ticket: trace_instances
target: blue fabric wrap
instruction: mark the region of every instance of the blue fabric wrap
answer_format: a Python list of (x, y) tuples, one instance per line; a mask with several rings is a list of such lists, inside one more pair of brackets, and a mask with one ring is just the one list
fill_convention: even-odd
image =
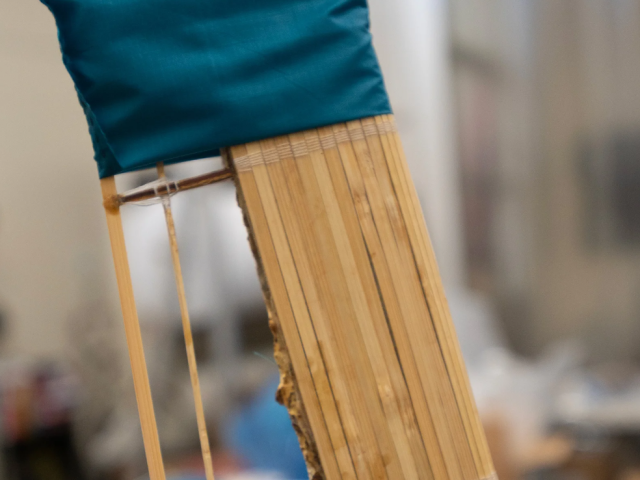
[(369, 16), (366, 0), (43, 0), (55, 16), (64, 63), (73, 79), (88, 121), (101, 177), (153, 166), (157, 161), (174, 162), (215, 155), (220, 148), (391, 111), (369, 32)]

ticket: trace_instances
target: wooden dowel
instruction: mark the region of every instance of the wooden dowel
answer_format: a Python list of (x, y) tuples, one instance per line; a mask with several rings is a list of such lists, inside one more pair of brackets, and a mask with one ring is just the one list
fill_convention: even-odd
[[(120, 213), (118, 209), (105, 209), (122, 311), (135, 391), (139, 414), (146, 457), (148, 465), (150, 480), (165, 480), (165, 474), (149, 382), (140, 329), (135, 303), (132, 283), (125, 245), (124, 234)], [(100, 180), (103, 198), (105, 200), (117, 194), (114, 177), (108, 177)]]
[[(180, 260), (174, 221), (171, 208), (170, 198), (167, 194), (162, 200), (169, 238), (172, 260), (181, 316), (190, 376), (194, 398), (197, 423), (204, 466), (207, 480), (214, 480), (214, 475), (209, 441), (206, 424), (196, 360), (192, 333)], [(163, 163), (158, 163), (157, 170), (160, 178), (165, 179), (164, 167)]]
[(155, 198), (212, 184), (232, 178), (233, 173), (229, 168), (224, 169), (188, 178), (174, 181), (155, 187), (150, 187), (130, 193), (115, 194), (103, 200), (105, 208), (112, 209), (117, 208), (123, 204), (143, 201)]

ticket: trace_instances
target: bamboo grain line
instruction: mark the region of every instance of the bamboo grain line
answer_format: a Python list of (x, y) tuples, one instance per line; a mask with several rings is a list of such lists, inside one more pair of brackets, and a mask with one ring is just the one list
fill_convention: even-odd
[[(272, 198), (277, 208), (274, 212), (279, 218), (287, 244), (282, 248), (289, 247), (295, 265), (296, 276), (299, 281), (300, 289), (297, 293), (302, 296), (301, 301), (306, 304), (310, 323), (315, 333), (320, 351), (326, 367), (328, 381), (332, 391), (341, 396), (348, 396), (346, 383), (337, 372), (338, 366), (334, 332), (330, 328), (327, 313), (320, 308), (321, 303), (315, 282), (309, 273), (312, 269), (309, 257), (308, 245), (303, 244), (298, 218), (293, 208), (298, 202), (292, 198), (282, 171), (282, 158), (279, 162), (254, 166), (253, 171), (261, 183), (258, 188), (265, 197)], [(360, 460), (364, 452), (354, 450), (351, 445), (359, 445), (359, 441), (353, 441), (358, 432), (354, 422), (354, 413), (348, 404), (336, 405), (337, 417), (333, 417), (337, 423), (334, 427), (341, 427), (346, 441), (341, 450), (336, 453), (340, 455), (340, 462), (349, 474), (355, 475), (359, 468), (366, 468), (365, 463)], [(262, 152), (262, 148), (285, 152), (288, 150), (274, 148), (278, 139), (250, 145), (246, 148)]]
[(417, 263), (426, 296), (430, 304), (434, 305), (434, 316), (435, 324), (447, 342), (448, 354), (447, 362), (455, 368), (453, 377), (457, 382), (458, 396), (464, 402), (463, 411), (466, 428), (473, 446), (478, 470), (481, 475), (489, 476), (495, 473), (475, 404), (473, 399), (464, 364), (442, 286), (429, 236), (420, 215), (421, 209), (408, 169), (394, 123), (393, 118), (388, 117), (384, 122), (384, 127), (394, 149), (393, 161), (389, 164), (390, 172), (395, 172), (394, 182), (404, 194), (400, 197), (409, 202), (403, 205), (403, 213), (407, 219), (407, 224), (413, 228), (409, 230), (412, 235), (412, 244), (416, 247)]
[[(286, 143), (290, 145), (288, 137), (280, 137), (275, 139), (280, 151), (287, 152), (288, 156), (281, 158), (280, 164), (270, 166), (269, 171), (271, 182), (280, 194), (280, 210), (285, 222), (291, 244), (301, 268), (301, 279), (319, 341), (323, 346), (324, 356), (330, 367), (329, 376), (337, 397), (350, 399), (348, 402), (338, 402), (338, 409), (358, 478), (380, 478), (385, 467), (379, 460), (380, 456), (373, 433), (370, 427), (368, 415), (360, 389), (356, 387), (360, 382), (354, 369), (345, 342), (346, 334), (341, 324), (337, 305), (323, 265), (320, 249), (321, 243), (314, 241), (317, 233), (309, 219), (315, 218), (306, 199), (307, 192), (298, 170), (293, 148), (288, 149), (281, 147)], [(299, 147), (295, 149), (300, 153), (305, 151)], [(341, 370), (346, 363), (346, 372)]]
[[(403, 408), (409, 400), (399, 363), (394, 360), (394, 351), (393, 342), (386, 327), (386, 321), (379, 297), (374, 294), (376, 290), (369, 263), (361, 234), (349, 228), (358, 226), (343, 217), (344, 210), (339, 207), (341, 203), (334, 189), (322, 150), (311, 149), (310, 161), (320, 190), (331, 226), (331, 230), (339, 253), (345, 276), (351, 279), (347, 283), (353, 305), (370, 363), (372, 364), (379, 395), (389, 428), (405, 478), (419, 478), (417, 462), (422, 459), (420, 468), (429, 469), (421, 438), (412, 434), (417, 431), (411, 413), (403, 415)], [(303, 133), (307, 145), (319, 145), (318, 132), (313, 130)]]
[(420, 204), (412, 182), (400, 140), (392, 116), (387, 116), (381, 119), (375, 118), (379, 126), (382, 122), (394, 148), (391, 166), (396, 168), (396, 184), (402, 193), (399, 197), (405, 200), (403, 213), (407, 219), (407, 224), (412, 226), (412, 243), (423, 259), (417, 264), (420, 269), (421, 280), (430, 302), (435, 305), (437, 313), (435, 325), (442, 331), (448, 346), (448, 362), (453, 365), (459, 398), (463, 399), (466, 427), (470, 438), (475, 444), (475, 451), (477, 468), (481, 476), (490, 476), (496, 474), (475, 403), (472, 397), (470, 385), (447, 304), (429, 236), (422, 218)]
[[(438, 479), (446, 479), (448, 475), (444, 466), (441, 449), (434, 432), (433, 421), (427, 405), (413, 354), (410, 345), (409, 337), (402, 320), (403, 316), (389, 270), (389, 266), (385, 260), (376, 227), (371, 216), (370, 208), (366, 201), (366, 194), (362, 185), (357, 183), (348, 184), (344, 167), (335, 143), (332, 149), (326, 149), (324, 153), (335, 189), (341, 193), (343, 211), (352, 213), (345, 213), (346, 223), (353, 226), (363, 237), (380, 290), (381, 296), (402, 366), (403, 373), (411, 396), (412, 404), (405, 407), (414, 411), (426, 450), (432, 474)], [(318, 130), (322, 139), (334, 135), (330, 126)], [(426, 473), (428, 468), (422, 467)]]
[[(352, 480), (356, 478), (351, 461), (343, 461), (347, 447), (324, 363), (313, 327), (310, 321), (306, 304), (300, 302), (299, 285), (295, 279), (295, 270), (290, 251), (285, 246), (283, 228), (274, 213), (273, 204), (268, 201), (265, 205), (260, 194), (254, 172), (250, 169), (237, 169), (239, 187), (246, 202), (246, 213), (250, 218), (260, 256), (279, 321), (292, 362), (296, 377), (314, 435), (314, 439), (320, 456), (325, 475), (329, 478)], [(238, 167), (236, 159), (247, 157), (247, 147), (243, 145), (234, 147), (228, 150), (229, 160)]]
[[(436, 328), (433, 324), (433, 317), (422, 291), (419, 277), (415, 267), (415, 260), (408, 237), (404, 220), (400, 212), (399, 201), (394, 191), (388, 174), (387, 163), (379, 137), (369, 136), (366, 142), (372, 168), (371, 174), (375, 176), (387, 213), (387, 218), (395, 240), (400, 260), (409, 269), (405, 273), (405, 278), (413, 295), (413, 302), (416, 306), (421, 317), (430, 320), (432, 328), (429, 334), (434, 336), (441, 354), (443, 340), (438, 337)], [(454, 393), (453, 379), (445, 358), (443, 356), (442, 361), (438, 361), (435, 365), (439, 374), (439, 379), (448, 379), (442, 382), (440, 392), (443, 404), (450, 412), (448, 423), (453, 439), (465, 439), (463, 424), (457, 398)], [(464, 478), (472, 478), (477, 474), (472, 452), (468, 441), (459, 441), (456, 446), (460, 465)], [(355, 131), (362, 131), (362, 122), (374, 122), (373, 118), (348, 123), (350, 132)], [(420, 328), (417, 324), (413, 328)]]
[[(398, 250), (391, 226), (387, 217), (382, 195), (373, 170), (372, 161), (362, 137), (352, 142), (343, 142), (338, 145), (350, 187), (365, 204), (366, 209), (371, 212), (374, 223), (381, 242), (386, 261), (390, 268), (393, 282), (396, 285), (404, 320), (407, 324), (407, 330), (414, 333), (409, 337), (411, 349), (416, 357), (422, 386), (431, 411), (442, 413), (433, 416), (436, 433), (445, 461), (449, 477), (456, 480), (463, 478), (456, 452), (456, 446), (449, 426), (450, 407), (443, 401), (442, 394), (440, 359), (437, 354), (437, 343), (433, 334), (429, 329), (428, 318), (412, 283), (407, 277), (406, 262), (401, 256)], [(333, 126), (335, 134), (349, 134), (348, 124)], [(355, 130), (358, 126), (351, 123), (351, 130)], [(437, 375), (432, 371), (437, 367)]]
[(359, 430), (363, 453), (368, 459), (367, 463), (371, 466), (373, 478), (396, 478), (400, 473), (398, 462), (384, 419), (384, 415), (377, 397), (376, 383), (371, 364), (366, 355), (362, 334), (354, 320), (356, 313), (348, 295), (348, 288), (338, 247), (331, 236), (331, 218), (326, 209), (310, 161), (303, 134), (289, 135), (295, 158), (285, 158), (282, 163), (290, 190), (296, 192), (299, 200), (296, 204), (307, 207), (300, 209), (300, 214), (307, 224), (306, 245), (313, 263), (312, 275), (320, 292), (320, 299), (328, 317), (336, 344), (336, 357), (339, 367), (336, 377), (345, 377), (346, 391), (352, 405)]

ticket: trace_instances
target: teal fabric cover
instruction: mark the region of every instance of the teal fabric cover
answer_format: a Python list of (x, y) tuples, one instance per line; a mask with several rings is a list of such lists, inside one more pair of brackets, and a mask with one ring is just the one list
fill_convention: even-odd
[(153, 166), (157, 161), (174, 162), (214, 155), (223, 147), (320, 126), (390, 112), (390, 107), (371, 40), (366, 0), (42, 0), (54, 14), (58, 28), (63, 60), (74, 81), (89, 124), (101, 177)]

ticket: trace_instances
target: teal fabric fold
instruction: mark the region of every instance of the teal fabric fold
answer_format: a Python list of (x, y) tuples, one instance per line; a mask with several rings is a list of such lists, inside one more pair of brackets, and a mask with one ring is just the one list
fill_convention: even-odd
[(378, 63), (372, 46), (366, 0), (42, 0), (53, 13), (57, 23), (63, 60), (74, 82), (88, 121), (101, 177), (153, 166), (158, 161), (173, 162), (211, 156), (224, 147), (391, 111)]

